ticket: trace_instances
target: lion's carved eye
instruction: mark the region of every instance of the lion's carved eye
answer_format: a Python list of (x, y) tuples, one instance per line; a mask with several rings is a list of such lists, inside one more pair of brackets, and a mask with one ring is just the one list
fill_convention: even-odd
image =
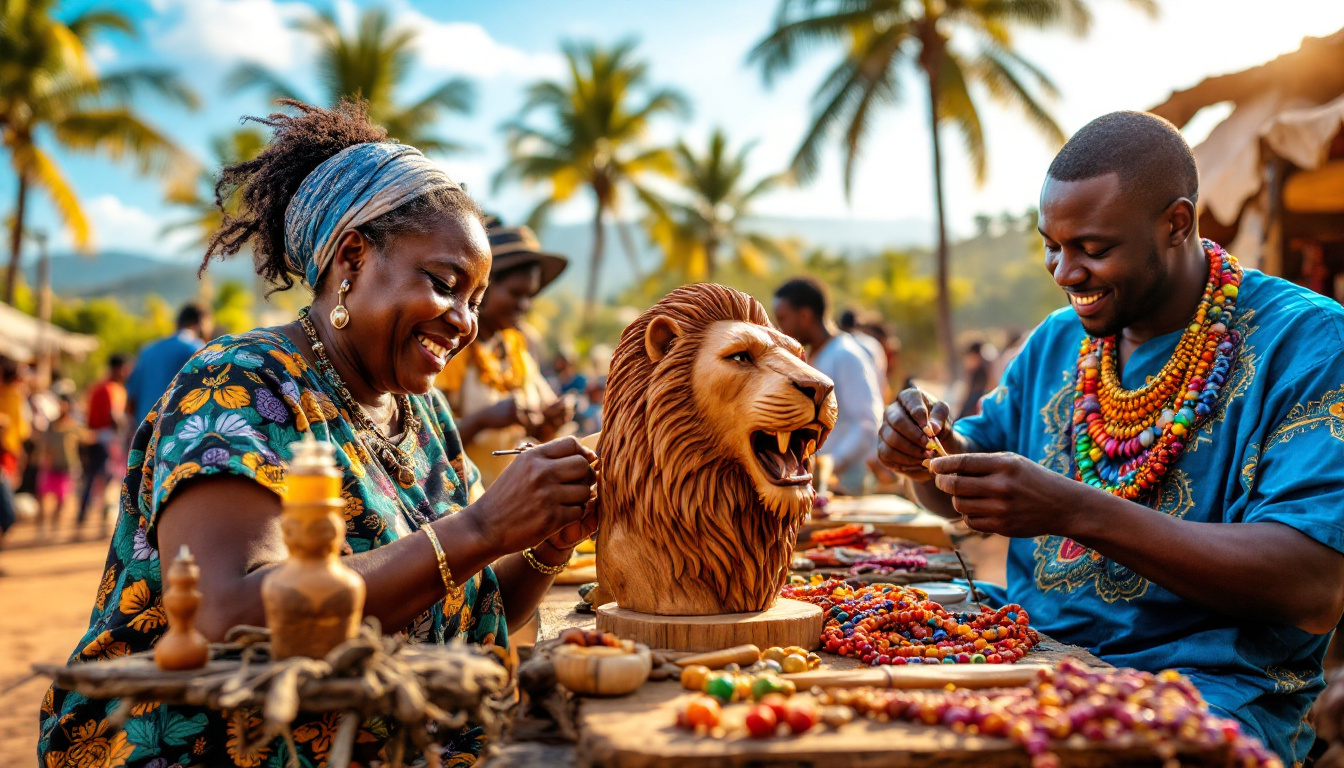
[(739, 351), (728, 356), (724, 359), (744, 364), (753, 364), (754, 360), (751, 354), (746, 351)]

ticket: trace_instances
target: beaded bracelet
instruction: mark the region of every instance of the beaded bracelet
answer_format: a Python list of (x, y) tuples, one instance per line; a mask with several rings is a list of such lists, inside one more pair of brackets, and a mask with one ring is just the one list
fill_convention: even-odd
[(435, 532), (430, 525), (426, 524), (421, 528), (426, 532), (435, 552), (439, 572), (449, 598), (456, 600), (460, 597), (463, 588), (455, 582), (447, 561), (446, 555)]
[(525, 560), (533, 569), (544, 575), (553, 576), (557, 575), (566, 569), (567, 564), (563, 563), (559, 565), (550, 566), (543, 563), (535, 556), (534, 549), (530, 547), (522, 552)]

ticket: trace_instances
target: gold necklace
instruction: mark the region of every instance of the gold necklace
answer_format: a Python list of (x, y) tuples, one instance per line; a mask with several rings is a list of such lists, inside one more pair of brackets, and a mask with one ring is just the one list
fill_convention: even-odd
[[(378, 458), (388, 472), (394, 475), (403, 488), (410, 488), (415, 483), (414, 456), (404, 451), (381, 432), (368, 416), (364, 409), (353, 397), (325, 353), (325, 348), (310, 318), (310, 307), (305, 307), (300, 310), (298, 319), (309, 340), (319, 371), (336, 390), (338, 395), (356, 422), (356, 432)], [(409, 396), (396, 394), (395, 399), (403, 418), (405, 432), (417, 436), (420, 429), (420, 421), (413, 411)]]

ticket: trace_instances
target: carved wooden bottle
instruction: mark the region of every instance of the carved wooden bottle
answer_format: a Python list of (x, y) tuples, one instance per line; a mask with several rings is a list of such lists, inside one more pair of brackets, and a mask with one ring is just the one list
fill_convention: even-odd
[(294, 443), (281, 520), (283, 535), (289, 551), (288, 559), (263, 580), (262, 595), (274, 658), (303, 657), (320, 658), (341, 643), (356, 636), (362, 617), (366, 589), (362, 577), (342, 563), (338, 555), (345, 530), (340, 492), (342, 475), (335, 461), (332, 446), (314, 439), (310, 431), (303, 441)]
[(201, 572), (188, 548), (184, 543), (167, 574), (166, 580), (168, 584), (163, 597), (163, 604), (167, 619), (167, 629), (155, 645), (154, 658), (158, 667), (165, 670), (189, 670), (203, 667), (209, 662), (209, 645), (207, 639), (194, 627), (194, 618), (200, 606), (202, 595), (196, 588)]

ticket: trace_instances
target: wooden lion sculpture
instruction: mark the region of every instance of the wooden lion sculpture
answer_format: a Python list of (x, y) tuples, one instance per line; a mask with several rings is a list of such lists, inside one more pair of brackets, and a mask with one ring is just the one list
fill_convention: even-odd
[(744, 293), (712, 283), (677, 288), (623, 331), (611, 363), (599, 447), (603, 467), (599, 493), (598, 579), (623, 609), (659, 615), (704, 615), (760, 611), (771, 607), (786, 577), (797, 535), (815, 497), (808, 462), (836, 424), (837, 408), (831, 380), (804, 362), (802, 346), (773, 327), (762, 304)]

